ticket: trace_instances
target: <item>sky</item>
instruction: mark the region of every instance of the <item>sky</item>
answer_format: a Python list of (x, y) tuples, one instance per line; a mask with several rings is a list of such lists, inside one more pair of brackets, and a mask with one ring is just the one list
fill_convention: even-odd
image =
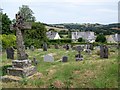
[(117, 23), (118, 21), (118, 4), (119, 0), (1, 0), (0, 3), (0, 8), (4, 9), (3, 10), (3, 13), (7, 13), (7, 14), (11, 20), (15, 18), (15, 14), (19, 11), (19, 7), (21, 7), (23, 5), (28, 5), (29, 7), (35, 13), (33, 14), (36, 18), (36, 20), (44, 23), (51, 24), (68, 23), (97, 23), (104, 24)]

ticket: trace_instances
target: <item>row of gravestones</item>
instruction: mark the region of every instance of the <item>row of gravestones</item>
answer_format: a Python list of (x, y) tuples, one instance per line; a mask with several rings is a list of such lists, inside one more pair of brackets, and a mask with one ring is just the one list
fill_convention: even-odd
[[(100, 56), (101, 58), (108, 58), (108, 47), (106, 45), (102, 45), (100, 46)], [(79, 60), (79, 59), (82, 60), (83, 59), (83, 56), (80, 53), (81, 51), (83, 51), (83, 47), (81, 46), (72, 47), (73, 50), (77, 50), (79, 52), (79, 54), (75, 56), (77, 58), (76, 60)], [(14, 59), (14, 49), (11, 47), (6, 49), (6, 53), (7, 53), (7, 59)], [(93, 46), (87, 45), (86, 47), (88, 48), (84, 51), (90, 54), (92, 49), (93, 50)], [(43, 44), (43, 51), (47, 51), (47, 44), (45, 43)], [(70, 46), (68, 44), (63, 47), (63, 48), (65, 48), (66, 50), (69, 50), (70, 49)], [(34, 51), (34, 46), (31, 46), (31, 50)], [(55, 45), (56, 48), (57, 49), (59, 48), (58, 45)], [(77, 48), (76, 47), (77, 47)]]

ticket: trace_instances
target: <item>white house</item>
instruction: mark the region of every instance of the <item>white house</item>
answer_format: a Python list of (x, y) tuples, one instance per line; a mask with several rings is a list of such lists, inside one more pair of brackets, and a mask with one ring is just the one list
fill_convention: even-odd
[(55, 32), (49, 31), (50, 32), (46, 32), (47, 38), (50, 39), (61, 39), (58, 33), (59, 32)]
[(116, 34), (112, 35), (106, 36), (107, 42), (110, 43), (115, 43), (120, 42), (120, 34)]
[(91, 43), (95, 42), (96, 37), (94, 33), (95, 32), (86, 31), (88, 32), (72, 32), (72, 40), (75, 41), (76, 41), (80, 38), (82, 38), (86, 41)]

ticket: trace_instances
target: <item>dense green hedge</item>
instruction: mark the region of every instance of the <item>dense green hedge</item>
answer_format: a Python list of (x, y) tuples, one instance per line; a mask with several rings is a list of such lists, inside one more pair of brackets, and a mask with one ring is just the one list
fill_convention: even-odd
[(51, 44), (62, 44), (71, 43), (73, 41), (70, 39), (58, 39), (54, 40), (48, 40), (48, 43)]

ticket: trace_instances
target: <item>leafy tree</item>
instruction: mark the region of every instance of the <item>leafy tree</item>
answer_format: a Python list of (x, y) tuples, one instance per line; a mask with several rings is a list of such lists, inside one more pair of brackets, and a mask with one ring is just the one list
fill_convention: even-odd
[(32, 15), (34, 14), (33, 11), (29, 8), (30, 7), (26, 5), (22, 5), (22, 7), (19, 7), (19, 11), (23, 16), (25, 21), (27, 21), (31, 22), (29, 21), (34, 22), (35, 21), (35, 17)]
[(86, 41), (82, 38), (80, 38), (79, 37), (78, 42), (84, 42)]
[(80, 38), (79, 37), (78, 42), (82, 42), (83, 40), (84, 39)]
[(12, 32), (10, 29), (11, 20), (9, 19), (6, 13), (4, 14), (0, 13), (2, 14), (2, 34), (11, 34)]
[(95, 41), (97, 42), (101, 42), (102, 43), (106, 42), (106, 38), (103, 34), (99, 34), (101, 35), (98, 35)]
[(45, 27), (42, 23), (38, 22), (34, 22), (32, 25), (32, 29), (30, 30), (25, 30), (25, 45), (27, 46), (34, 45), (36, 47), (41, 47), (41, 46), (43, 42), (47, 42), (46, 31), (47, 31)]

